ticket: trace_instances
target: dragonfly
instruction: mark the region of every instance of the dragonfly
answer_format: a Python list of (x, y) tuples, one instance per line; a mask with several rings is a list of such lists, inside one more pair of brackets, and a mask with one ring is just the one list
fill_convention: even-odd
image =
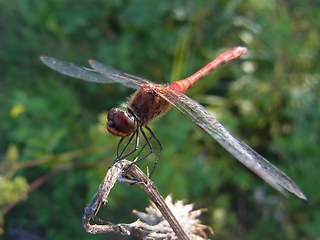
[[(184, 94), (193, 84), (219, 66), (234, 59), (238, 58), (248, 50), (244, 47), (238, 46), (223, 53), (197, 72), (185, 79), (174, 82), (170, 85), (161, 84), (157, 84), (146, 79), (129, 74), (116, 69), (94, 60), (89, 60), (90, 68), (79, 66), (73, 63), (60, 60), (52, 57), (44, 56), (40, 57), (41, 61), (49, 67), (62, 74), (84, 80), (89, 82), (102, 83), (119, 83), (130, 88), (137, 89), (131, 98), (131, 101), (124, 105), (125, 111), (113, 107), (109, 112), (107, 118), (107, 129), (111, 134), (122, 137), (118, 144), (117, 157), (126, 157), (137, 150), (139, 143), (139, 131), (143, 135), (152, 153), (152, 147), (149, 140), (153, 138), (159, 143), (161, 153), (162, 146), (159, 140), (148, 126), (148, 123), (152, 120), (163, 114), (172, 106), (180, 111), (187, 116), (197, 125), (210, 135), (237, 159), (241, 163), (262, 179), (272, 187), (284, 194), (288, 191), (302, 199), (307, 200), (307, 198), (297, 185), (287, 175), (274, 165), (228, 131), (199, 103)], [(122, 155), (124, 150), (119, 154), (119, 144), (128, 137), (130, 142), (135, 139), (135, 148), (126, 155)], [(145, 128), (152, 136), (148, 138), (144, 130)]]

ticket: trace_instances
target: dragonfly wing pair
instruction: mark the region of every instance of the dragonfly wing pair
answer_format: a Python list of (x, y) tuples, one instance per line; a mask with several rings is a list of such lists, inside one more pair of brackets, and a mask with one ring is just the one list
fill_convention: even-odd
[(94, 69), (79, 66), (70, 62), (63, 61), (52, 57), (41, 56), (41, 61), (51, 68), (65, 75), (73, 77), (84, 80), (89, 82), (102, 83), (119, 83), (127, 87), (131, 88), (136, 89), (140, 88), (141, 84), (148, 81), (137, 77), (137, 80), (131, 77), (132, 81), (129, 82), (124, 79), (128, 78), (127, 74), (116, 69), (101, 63), (93, 60), (89, 60), (89, 63)]

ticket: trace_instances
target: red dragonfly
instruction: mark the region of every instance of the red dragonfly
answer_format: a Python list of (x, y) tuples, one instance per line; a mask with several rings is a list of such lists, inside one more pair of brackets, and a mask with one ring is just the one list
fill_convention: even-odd
[[(128, 154), (123, 156), (123, 150), (121, 154), (117, 153), (117, 157), (122, 159), (137, 150), (139, 143), (139, 131), (141, 132), (150, 148), (150, 152), (148, 155), (152, 152), (152, 147), (149, 141), (152, 137), (159, 143), (161, 153), (162, 145), (158, 139), (147, 125), (151, 120), (164, 113), (172, 106), (176, 108), (189, 117), (192, 121), (209, 134), (227, 150), (239, 161), (274, 188), (283, 193), (285, 189), (300, 198), (307, 200), (306, 196), (299, 188), (288, 176), (251, 148), (246, 144), (234, 136), (228, 131), (201, 105), (196, 101), (188, 97), (184, 94), (194, 83), (219, 66), (227, 62), (239, 57), (246, 52), (247, 48), (238, 46), (222, 54), (196, 73), (186, 79), (175, 82), (168, 86), (154, 83), (148, 80), (122, 72), (97, 61), (88, 60), (93, 69), (79, 66), (72, 63), (63, 61), (51, 57), (43, 56), (40, 58), (47, 66), (63, 74), (91, 82), (106, 83), (119, 83), (131, 88), (138, 89), (131, 98), (131, 102), (125, 105), (126, 111), (122, 111), (116, 108), (112, 108), (108, 114), (108, 120), (107, 127), (108, 131), (114, 135), (122, 137), (119, 143), (118, 147), (125, 137), (130, 137), (129, 143), (136, 136), (136, 148)], [(148, 140), (143, 128), (150, 132), (151, 136)]]

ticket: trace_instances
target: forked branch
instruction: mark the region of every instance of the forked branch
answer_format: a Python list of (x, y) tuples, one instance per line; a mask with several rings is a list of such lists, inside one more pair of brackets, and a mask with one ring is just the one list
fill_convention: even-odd
[[(196, 235), (198, 240), (203, 238), (195, 234), (199, 234), (205, 236), (204, 231), (211, 228), (198, 223), (200, 221), (194, 218), (198, 217), (203, 211), (203, 209), (192, 211), (193, 206), (189, 205), (183, 206), (181, 201), (177, 204), (181, 210), (188, 213), (182, 216), (186, 216), (184, 220), (184, 229), (188, 231), (188, 236), (185, 232), (167, 205), (168, 199), (164, 200), (153, 183), (137, 166), (126, 160), (116, 162), (112, 167), (111, 165), (103, 181), (100, 185), (92, 200), (85, 208), (83, 219), (83, 225), (87, 232), (94, 234), (110, 232), (118, 232), (124, 235), (133, 235), (141, 239), (145, 239), (152, 236), (153, 239), (194, 239)], [(131, 184), (136, 184), (144, 191), (160, 212), (162, 216), (170, 225), (165, 224), (162, 222), (155, 225), (151, 225), (143, 221), (145, 213), (134, 212), (142, 219), (130, 224), (114, 224), (100, 219), (96, 216), (101, 206), (105, 205), (107, 202), (107, 198), (110, 192), (117, 180)], [(156, 211), (151, 208), (147, 209), (149, 214)], [(90, 220), (94, 221), (96, 224), (90, 224)], [(172, 204), (171, 208), (176, 206)]]

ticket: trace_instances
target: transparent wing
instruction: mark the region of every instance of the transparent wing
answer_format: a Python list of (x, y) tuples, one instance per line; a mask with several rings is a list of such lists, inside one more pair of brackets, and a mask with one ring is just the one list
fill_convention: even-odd
[(86, 81), (100, 83), (118, 83), (122, 84), (127, 87), (138, 89), (142, 85), (147, 83), (152, 85), (152, 83), (145, 79), (133, 76), (134, 75), (127, 74), (118, 70), (93, 60), (88, 61), (94, 69), (79, 66), (73, 63), (64, 61), (54, 58), (50, 57), (42, 56), (41, 61), (51, 68), (65, 75), (81, 79)]
[(94, 60), (89, 60), (89, 64), (96, 70), (100, 71), (103, 73), (109, 73), (109, 72), (114, 74), (118, 77), (122, 78), (123, 79), (130, 80), (130, 82), (133, 82), (139, 84), (138, 88), (139, 87), (143, 84), (153, 85), (154, 83), (146, 79), (133, 75), (123, 72), (98, 61)]
[(252, 171), (270, 185), (284, 194), (284, 189), (294, 194), (300, 198), (307, 200), (306, 196), (304, 194), (298, 187), (288, 176), (251, 148), (246, 144), (234, 136), (228, 131), (201, 105), (199, 103), (183, 94), (177, 92), (167, 87), (167, 91), (159, 90), (157, 93), (168, 101), (176, 108), (186, 115), (195, 123), (208, 133), (227, 150), (240, 162)]
[(102, 72), (111, 72), (118, 75), (122, 75), (123, 72), (119, 70), (105, 64), (95, 60), (90, 59), (89, 61), (88, 61), (92, 68)]

